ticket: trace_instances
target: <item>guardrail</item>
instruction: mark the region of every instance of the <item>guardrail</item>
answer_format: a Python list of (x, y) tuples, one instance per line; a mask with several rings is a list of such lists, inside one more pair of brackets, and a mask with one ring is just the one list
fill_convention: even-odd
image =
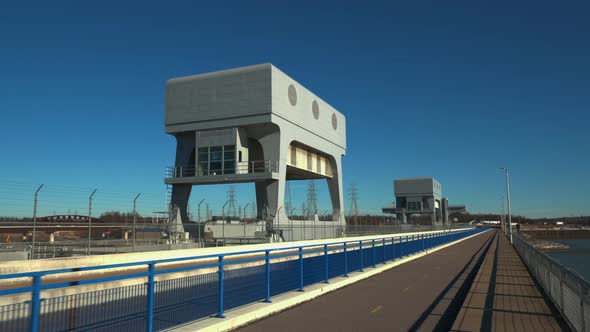
[[(0, 307), (0, 331), (29, 331), (101, 330), (150, 331), (167, 329), (196, 320), (213, 316), (223, 318), (225, 311), (259, 301), (271, 302), (273, 296), (295, 290), (304, 291), (306, 286), (322, 282), (357, 271), (419, 252), (478, 233), (486, 228), (396, 236), (379, 237), (273, 248), (129, 263), (0, 275), (0, 298), (30, 293), (30, 301), (8, 304)], [(84, 290), (79, 293), (55, 297), (42, 297), (42, 292), (59, 289), (71, 288), (72, 294), (76, 288), (91, 285), (109, 285), (105, 283), (138, 278), (146, 281), (120, 287), (90, 291)], [(188, 276), (166, 280), (160, 277), (181, 272), (191, 272)]]
[(166, 167), (165, 176), (167, 178), (176, 178), (202, 176), (222, 175), (245, 174), (278, 172), (279, 162), (270, 160), (261, 160), (259, 161), (237, 162), (231, 168), (221, 167), (221, 162), (218, 162), (220, 169), (206, 169), (198, 168), (193, 165), (173, 166)]
[(543, 252), (535, 248), (525, 240), (516, 234), (513, 234), (514, 247), (538, 282), (544, 290), (550, 297), (554, 304), (571, 327), (577, 331), (590, 331), (590, 300), (589, 295), (590, 283), (583, 278), (578, 273), (567, 268)]

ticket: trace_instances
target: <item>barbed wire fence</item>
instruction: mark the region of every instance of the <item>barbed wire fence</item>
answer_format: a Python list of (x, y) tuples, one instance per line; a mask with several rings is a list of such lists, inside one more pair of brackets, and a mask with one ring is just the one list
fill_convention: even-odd
[[(179, 247), (172, 246), (169, 197), (166, 187), (150, 192), (118, 191), (110, 189), (30, 183), (0, 179), (0, 250), (16, 251), (28, 257), (51, 257), (156, 250)], [(413, 220), (411, 225), (403, 225), (392, 215), (364, 209), (358, 205), (352, 210), (341, 207), (340, 216), (334, 215), (326, 185), (314, 185), (314, 194), (317, 198), (317, 205), (312, 216), (309, 212), (309, 182), (299, 181), (291, 185), (293, 192), (300, 192), (289, 199), (289, 209), (281, 206), (286, 217), (279, 217), (273, 226), (279, 233), (278, 241), (295, 241), (350, 236), (371, 235), (412, 231), (442, 229), (442, 227), (429, 225), (429, 217)], [(251, 195), (233, 193), (234, 203), (240, 213), (224, 213), (224, 199), (215, 199), (196, 194), (192, 194), (188, 206), (189, 221), (183, 221), (186, 233), (191, 229), (191, 237), (185, 241), (185, 247), (202, 246), (207, 236), (213, 238), (216, 246), (220, 234), (204, 234), (217, 223), (222, 215), (222, 244), (226, 245), (226, 230), (240, 227), (235, 236), (245, 238), (257, 237), (254, 242), (239, 240), (235, 244), (267, 241), (267, 226), (258, 227), (262, 222), (256, 212), (256, 204)], [(61, 226), (56, 225), (58, 221), (64, 222)]]

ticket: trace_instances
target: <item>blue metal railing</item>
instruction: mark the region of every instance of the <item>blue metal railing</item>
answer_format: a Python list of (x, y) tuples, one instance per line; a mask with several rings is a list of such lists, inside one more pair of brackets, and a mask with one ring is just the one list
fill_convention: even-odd
[[(399, 236), (377, 237), (366, 239), (294, 246), (138, 262), (0, 275), (0, 280), (16, 281), (20, 278), (29, 278), (29, 286), (6, 287), (0, 290), (0, 296), (31, 293), (30, 301), (0, 306), (0, 331), (62, 331), (107, 330), (150, 331), (168, 329), (178, 325), (204, 318), (215, 316), (223, 318), (225, 311), (260, 301), (270, 302), (273, 296), (295, 290), (304, 291), (305, 287), (320, 282), (328, 283), (332, 278), (340, 276), (347, 277), (350, 272), (358, 271), (436, 247), (486, 230), (486, 228)], [(61, 296), (43, 299), (41, 293), (48, 290), (126, 280), (145, 277), (146, 283), (105, 289), (79, 294)], [(157, 276), (180, 272), (195, 272), (201, 269), (200, 274), (165, 280), (156, 280)], [(93, 271), (103, 274), (80, 277), (72, 281), (72, 273)], [(60, 276), (69, 279), (65, 282), (53, 280)], [(43, 278), (50, 276), (52, 283), (44, 282)], [(115, 271), (111, 269), (127, 269), (131, 271)], [(237, 267), (245, 263), (247, 267)]]

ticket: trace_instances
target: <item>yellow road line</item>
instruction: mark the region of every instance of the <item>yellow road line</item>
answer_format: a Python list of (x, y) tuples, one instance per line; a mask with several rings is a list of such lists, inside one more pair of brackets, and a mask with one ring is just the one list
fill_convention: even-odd
[(381, 310), (383, 307), (384, 306), (380, 305), (376, 307), (372, 310), (371, 311), (372, 315), (373, 314)]

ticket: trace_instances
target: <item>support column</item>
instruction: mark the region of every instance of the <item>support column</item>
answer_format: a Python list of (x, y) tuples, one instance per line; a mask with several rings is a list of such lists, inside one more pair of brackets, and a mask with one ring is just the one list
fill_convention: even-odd
[(327, 179), (327, 182), (333, 209), (333, 213), (332, 220), (340, 222), (338, 224), (345, 222), (341, 218), (341, 212), (343, 212), (343, 203), (342, 180), (341, 156), (332, 157), (330, 161), (332, 167), (332, 171), (333, 177)]
[[(195, 132), (190, 132), (186, 133), (179, 133), (175, 135), (177, 142), (175, 166), (194, 166), (196, 141)], [(182, 223), (185, 224), (190, 222), (187, 211), (189, 201), (192, 188), (192, 184), (173, 184), (172, 189), (171, 204), (179, 208), (181, 217)], [(197, 235), (192, 233), (194, 230), (190, 228), (192, 238)]]
[[(277, 167), (276, 171), (280, 177), (278, 180), (269, 180), (256, 183), (256, 188), (257, 204), (263, 203), (263, 206), (266, 206), (266, 220), (275, 224), (284, 222), (286, 226), (288, 219), (284, 206), (284, 198), (286, 182), (286, 158), (281, 158), (282, 154), (287, 153), (288, 145), (278, 129), (266, 135), (258, 140), (263, 150), (264, 159)], [(259, 213), (264, 211), (259, 208)]]

